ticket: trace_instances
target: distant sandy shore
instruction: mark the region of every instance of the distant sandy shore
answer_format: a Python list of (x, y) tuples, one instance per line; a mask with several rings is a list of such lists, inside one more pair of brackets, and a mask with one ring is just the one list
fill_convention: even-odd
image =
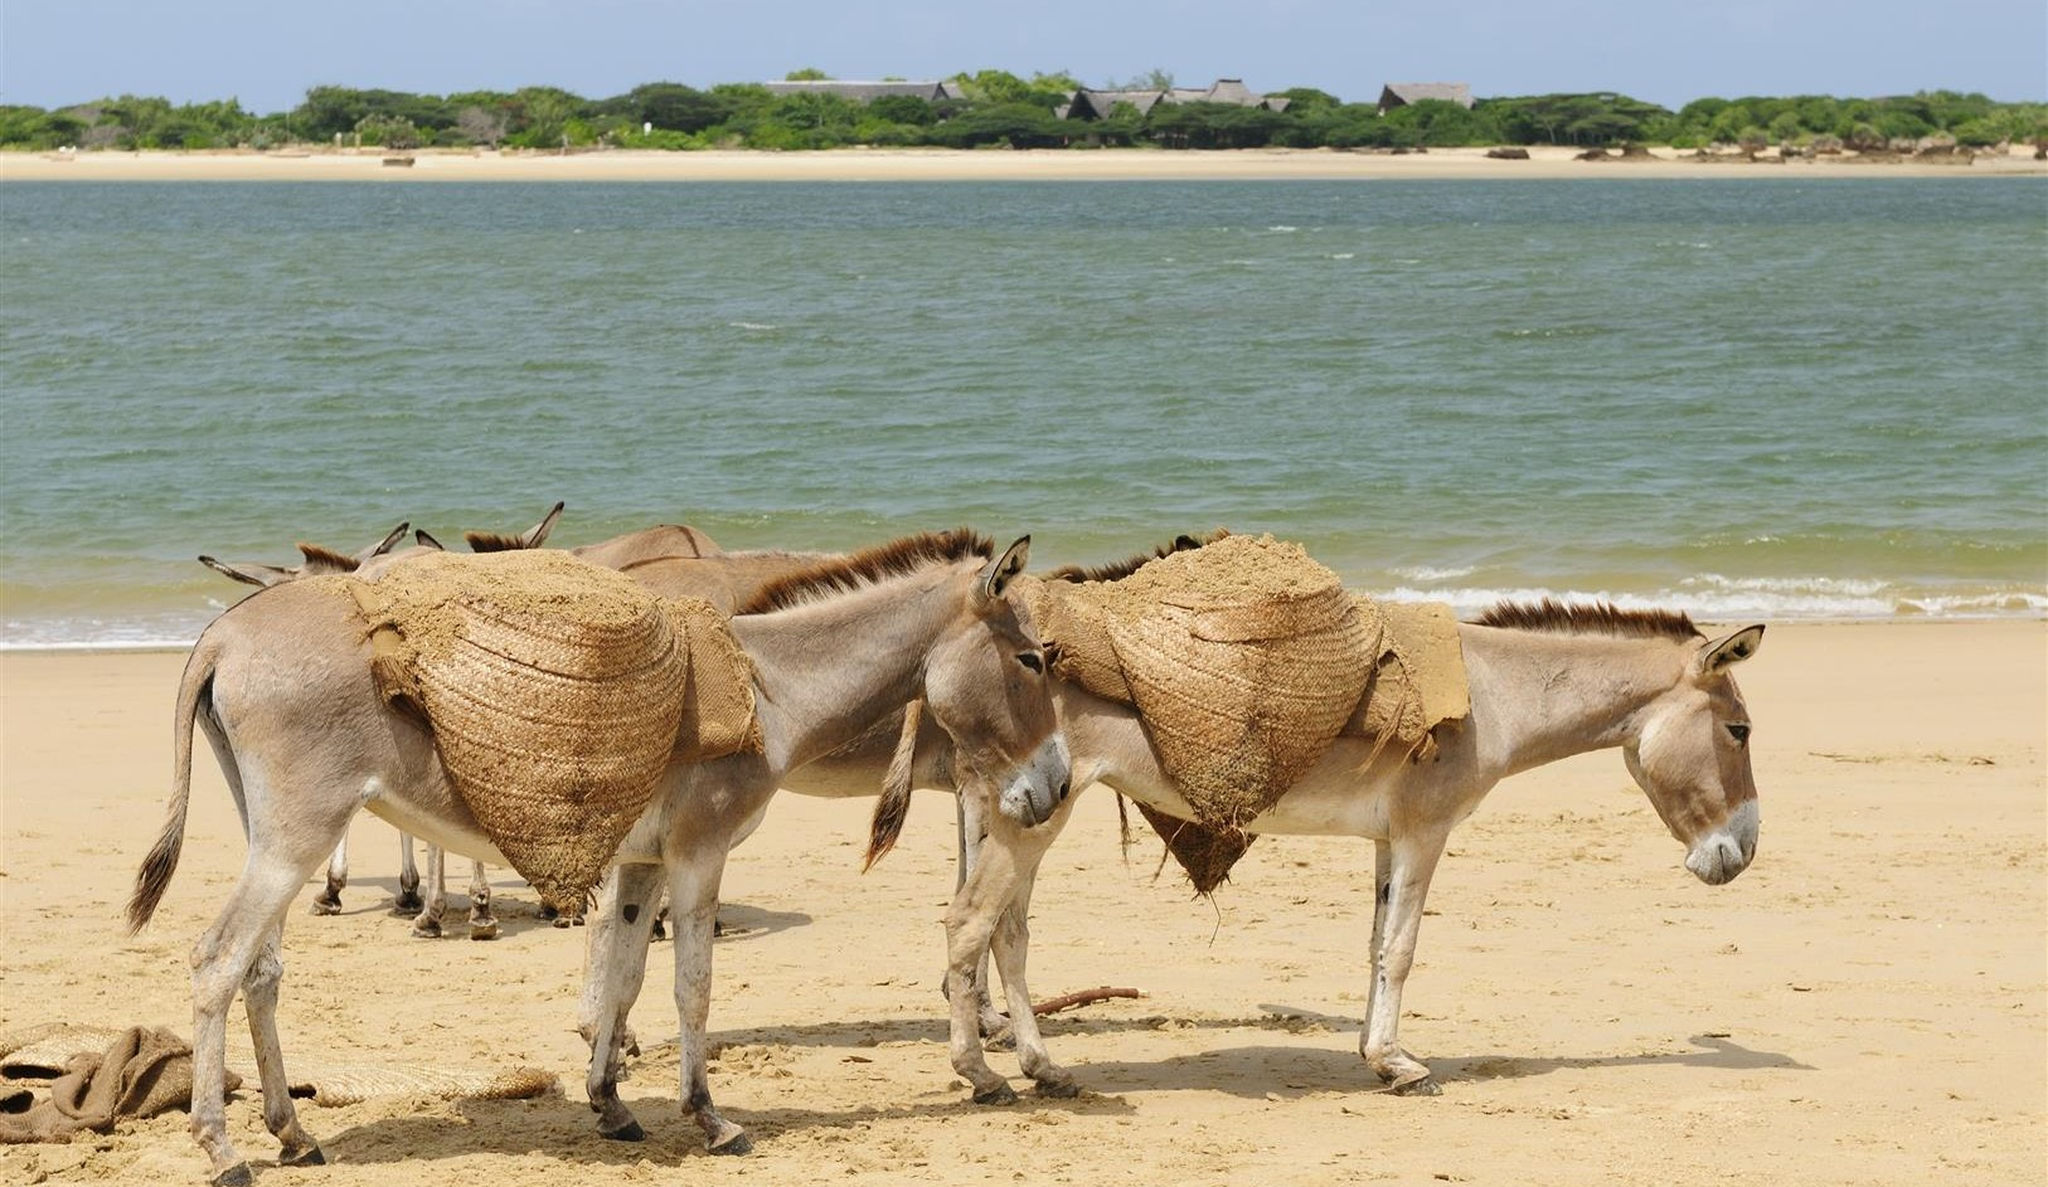
[(1490, 160), (1480, 148), (1437, 149), (1415, 154), (1313, 150), (1238, 150), (1234, 151), (849, 149), (813, 152), (718, 151), (696, 152), (607, 151), (565, 155), (434, 150), (389, 155), (412, 163), (394, 166), (380, 150), (301, 152), (0, 153), (0, 180), (387, 181), (800, 181), (1358, 179), (1852, 177), (2048, 175), (2048, 162), (2034, 161), (2030, 149), (1962, 164), (1859, 162), (1853, 158), (1746, 163), (1682, 161), (1672, 149), (1658, 149), (1653, 160), (1578, 161), (1572, 149), (1537, 147), (1527, 160)]
[[(858, 869), (871, 801), (781, 797), (726, 869), (711, 1020), (717, 1100), (759, 1143), (744, 1160), (711, 1159), (678, 1108), (674, 1032), (671, 947), (657, 945), (633, 1021), (650, 1051), (623, 1089), (649, 1132), (640, 1145), (600, 1140), (584, 1098), (583, 1046), (573, 1030), (584, 932), (551, 930), (516, 876), (494, 870), (503, 938), (418, 940), (388, 912), (396, 863), (392, 830), (367, 815), (357, 822), (343, 916), (309, 918), (310, 883), (290, 908), (280, 1020), (288, 1068), (335, 1062), (483, 1071), (530, 1063), (560, 1075), (564, 1095), (535, 1101), (447, 1103), (403, 1094), (299, 1111), (334, 1165), (303, 1172), (258, 1165), (265, 1187), (397, 1187), (425, 1181), (587, 1187), (646, 1182), (748, 1186), (1259, 1183), (1279, 1187), (1361, 1182), (1566, 1185), (1724, 1183), (1745, 1168), (1820, 1187), (2038, 1185), (2048, 1159), (2044, 747), (2048, 745), (2048, 623), (2029, 621), (1771, 626), (1762, 654), (1742, 667), (1765, 824), (1756, 865), (1725, 888), (1700, 885), (1615, 752), (1587, 755), (1511, 778), (1454, 835), (1430, 899), (1401, 1037), (1445, 1082), (1438, 1100), (1384, 1096), (1357, 1054), (1371, 915), (1371, 846), (1353, 837), (1262, 837), (1211, 904), (1192, 899), (1174, 873), (1153, 881), (1156, 840), (1120, 856), (1113, 797), (1095, 788), (1048, 856), (1033, 901), (1031, 983), (1041, 998), (1102, 984), (1150, 991), (1047, 1020), (1052, 1049), (1089, 1090), (1083, 1098), (977, 1108), (948, 1064), (939, 980), (942, 911), (953, 890), (951, 803), (920, 794), (899, 849), (864, 877)], [(227, 788), (201, 743), (183, 862), (151, 929), (125, 937), (118, 916), (137, 862), (159, 829), (171, 766), (171, 710), (183, 654), (36, 654), (0, 653), (0, 1035), (44, 1022), (191, 1027), (189, 949), (238, 877), (245, 846)], [(203, 1184), (207, 1162), (176, 1112), (70, 1145), (0, 1146), (0, 1183)], [(252, 1161), (276, 1157), (253, 1085), (227, 1107), (234, 1138)], [(228, 1026), (230, 1067), (255, 1072), (240, 1008)], [(459, 862), (451, 935), (465, 935)]]

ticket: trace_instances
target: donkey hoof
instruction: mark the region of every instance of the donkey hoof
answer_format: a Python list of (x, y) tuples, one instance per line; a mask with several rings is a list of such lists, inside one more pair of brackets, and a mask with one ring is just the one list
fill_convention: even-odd
[(246, 1162), (239, 1162), (209, 1179), (213, 1187), (252, 1187), (254, 1180), (252, 1170)]
[(433, 920), (421, 920), (415, 922), (412, 929), (412, 935), (417, 938), (440, 938), (442, 934), (442, 927), (439, 921)]
[(338, 898), (330, 898), (323, 896), (314, 898), (309, 909), (311, 914), (315, 916), (330, 916), (337, 915), (342, 911), (342, 906)]
[(403, 891), (398, 894), (393, 903), (392, 914), (408, 915), (417, 913), (424, 905), (424, 899), (415, 891)]
[(753, 1151), (753, 1144), (749, 1135), (742, 1131), (728, 1138), (724, 1142), (707, 1146), (707, 1152), (712, 1155), (725, 1156), (739, 1156), (749, 1154)]
[(601, 1129), (600, 1135), (609, 1140), (625, 1142), (641, 1142), (646, 1136), (643, 1128), (637, 1120), (633, 1119), (628, 1121), (625, 1125), (615, 1130), (607, 1132)]
[(1006, 1106), (1016, 1103), (1018, 1099), (1016, 1092), (1005, 1080), (989, 1088), (975, 1093), (972, 1098), (973, 1103), (980, 1105)]
[(1417, 1078), (1396, 1083), (1389, 1087), (1389, 1092), (1394, 1095), (1403, 1096), (1419, 1096), (1430, 1097), (1442, 1095), (1441, 1085), (1427, 1072)]
[(495, 921), (484, 924), (472, 924), (470, 928), (469, 937), (472, 941), (486, 941), (495, 940), (499, 935), (499, 926)]
[(1035, 1081), (1035, 1091), (1039, 1096), (1054, 1099), (1070, 1099), (1079, 1097), (1082, 1092), (1080, 1082), (1070, 1077), (1060, 1077)]
[(299, 1152), (281, 1151), (278, 1160), (278, 1165), (282, 1167), (297, 1167), (326, 1165), (326, 1160), (322, 1151), (317, 1145), (312, 1145)]

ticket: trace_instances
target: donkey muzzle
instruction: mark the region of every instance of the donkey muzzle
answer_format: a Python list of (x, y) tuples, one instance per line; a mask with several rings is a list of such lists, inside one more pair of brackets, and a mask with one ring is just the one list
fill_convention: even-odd
[(1736, 807), (1722, 827), (1700, 839), (1691, 849), (1685, 861), (1686, 868), (1708, 885), (1723, 885), (1738, 876), (1753, 859), (1757, 845), (1759, 822), (1757, 802), (1752, 799)]
[(1027, 762), (1015, 772), (999, 793), (997, 801), (998, 812), (1028, 828), (1048, 820), (1070, 791), (1071, 775), (1070, 757), (1062, 736), (1056, 732), (1038, 747)]

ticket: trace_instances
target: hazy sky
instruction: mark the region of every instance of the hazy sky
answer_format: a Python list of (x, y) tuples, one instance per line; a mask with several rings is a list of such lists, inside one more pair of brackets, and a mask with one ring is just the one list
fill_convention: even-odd
[(1353, 101), (1375, 99), (1382, 81), (1468, 81), (1478, 96), (1612, 89), (1671, 107), (1708, 95), (1823, 93), (1862, 97), (1940, 88), (1983, 92), (2002, 100), (2048, 100), (2048, 3), (2036, 0), (1480, 0), (1435, 4), (1334, 0), (1057, 0), (989, 5), (967, 0), (670, 0), (363, 0), (325, 5), (273, 0), (0, 0), (0, 101), (53, 107), (126, 92), (186, 102), (234, 97), (259, 114), (294, 107), (310, 85), (333, 84), (433, 93), (551, 84), (596, 99), (648, 82), (760, 81), (809, 65), (841, 78), (939, 77), (961, 70), (1068, 71), (1093, 86), (1161, 67), (1185, 86), (1232, 75), (1261, 90), (1312, 85)]

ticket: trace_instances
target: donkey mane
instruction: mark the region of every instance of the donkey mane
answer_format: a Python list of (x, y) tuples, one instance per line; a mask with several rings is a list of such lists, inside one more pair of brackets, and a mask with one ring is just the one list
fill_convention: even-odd
[(310, 569), (331, 569), (338, 572), (354, 572), (361, 562), (355, 557), (345, 555), (317, 544), (301, 541), (295, 544)]
[(473, 553), (486, 553), (524, 550), (529, 547), (521, 534), (478, 531), (465, 531), (464, 539)]
[(1531, 604), (1502, 599), (1476, 620), (1476, 625), (1549, 633), (1580, 634), (1601, 634), (1629, 637), (1663, 637), (1687, 642), (1702, 635), (1686, 613), (1666, 610), (1623, 610), (1607, 602), (1565, 604), (1551, 597)]
[(930, 564), (953, 562), (969, 558), (991, 559), (996, 551), (993, 540), (965, 527), (942, 532), (916, 534), (839, 558), (833, 558), (770, 582), (734, 612), (738, 615), (760, 614), (793, 607), (916, 571)]
[(1056, 569), (1045, 575), (1046, 580), (1079, 583), (1117, 581), (1130, 576), (1150, 562), (1181, 552), (1199, 548), (1228, 536), (1229, 530), (1220, 528), (1213, 532), (1199, 537), (1186, 534), (1177, 535), (1172, 541), (1157, 547), (1150, 552), (1136, 554), (1124, 560), (1095, 566), (1067, 565)]

